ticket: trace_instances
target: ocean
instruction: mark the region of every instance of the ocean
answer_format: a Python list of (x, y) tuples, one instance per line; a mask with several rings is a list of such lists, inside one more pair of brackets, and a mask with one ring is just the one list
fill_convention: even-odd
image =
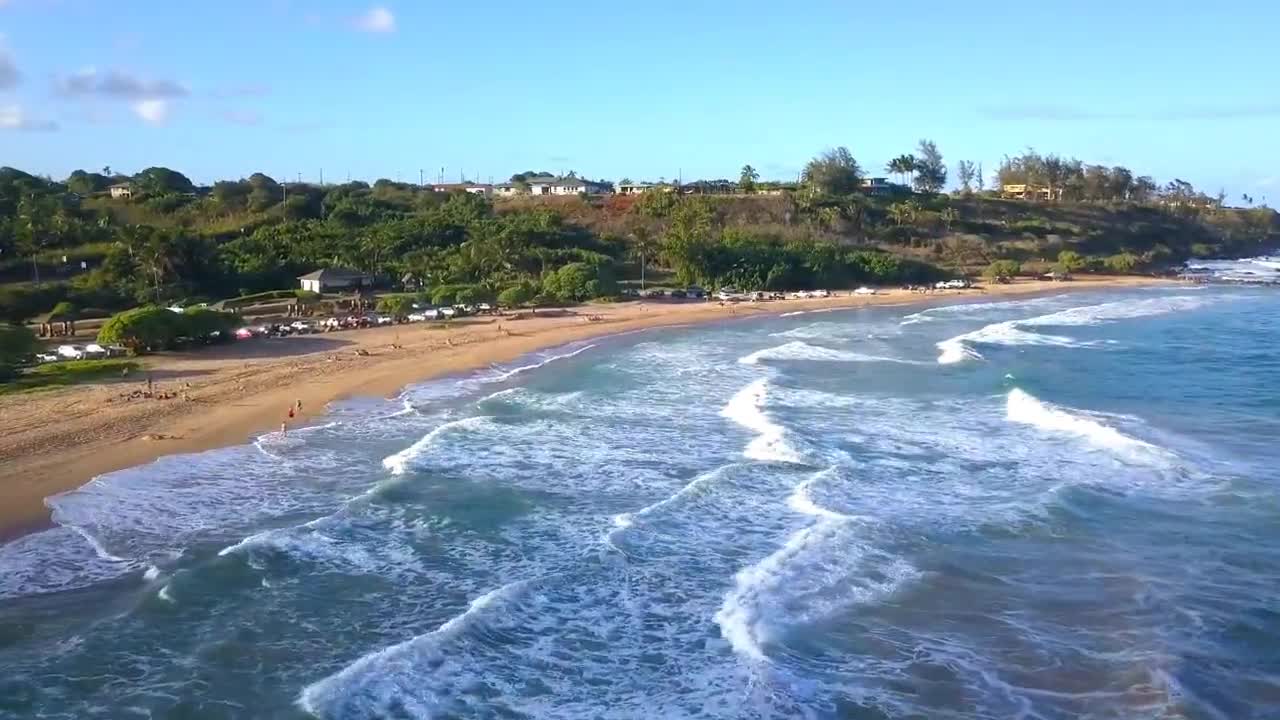
[(1073, 293), (1039, 298), (814, 312), (626, 334), (548, 350), (507, 365), (409, 387), (397, 398), (338, 402), (311, 428), (114, 473), (50, 500), (55, 526), (0, 546), (0, 718), (1276, 718), (1280, 713), (1280, 297), (1267, 287), (1187, 285)]

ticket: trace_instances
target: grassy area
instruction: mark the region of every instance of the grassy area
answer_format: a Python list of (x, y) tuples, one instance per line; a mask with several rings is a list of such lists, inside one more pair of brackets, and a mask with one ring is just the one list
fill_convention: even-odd
[(51, 363), (34, 367), (23, 373), (10, 382), (0, 383), (0, 395), (54, 388), (94, 381), (111, 377), (120, 377), (127, 368), (131, 373), (139, 368), (135, 361), (123, 359), (100, 359), (98, 360), (79, 360)]

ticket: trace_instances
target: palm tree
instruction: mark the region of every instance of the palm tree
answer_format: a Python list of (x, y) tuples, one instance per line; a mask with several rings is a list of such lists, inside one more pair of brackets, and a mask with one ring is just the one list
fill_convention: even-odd
[(631, 233), (632, 246), (631, 251), (635, 257), (639, 257), (640, 271), (641, 291), (645, 290), (645, 272), (648, 258), (652, 256), (658, 248), (658, 242), (646, 226), (638, 226)]
[(742, 168), (740, 177), (739, 186), (744, 193), (750, 193), (754, 191), (756, 182), (760, 176), (758, 171), (748, 163)]
[(909, 154), (904, 154), (893, 159), (886, 165), (886, 171), (899, 177), (900, 181), (907, 185), (907, 176), (913, 176), (915, 171), (916, 163), (914, 156)]

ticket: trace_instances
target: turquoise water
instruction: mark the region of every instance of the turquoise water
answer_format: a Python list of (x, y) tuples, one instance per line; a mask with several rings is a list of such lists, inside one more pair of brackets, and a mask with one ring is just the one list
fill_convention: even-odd
[(0, 547), (0, 717), (93, 718), (680, 718), (1270, 718), (1280, 716), (1280, 445), (1280, 295), (1266, 288), (1176, 287), (957, 305), (811, 313), (628, 335), (550, 350), (506, 366), (410, 388), (398, 399), (340, 403), (313, 429), (115, 473), (50, 501), (57, 527)]

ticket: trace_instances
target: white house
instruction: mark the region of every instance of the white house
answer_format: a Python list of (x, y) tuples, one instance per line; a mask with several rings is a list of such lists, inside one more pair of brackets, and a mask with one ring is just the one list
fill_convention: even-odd
[(617, 194), (624, 195), (638, 195), (643, 193), (658, 186), (652, 183), (634, 182), (633, 183), (617, 184), (616, 189)]
[(126, 183), (110, 185), (109, 187), (110, 197), (114, 199), (129, 198), (132, 196), (131, 184)]
[(435, 184), (431, 186), (432, 190), (436, 192), (443, 192), (462, 191), (474, 194), (486, 196), (490, 195), (494, 191), (494, 186), (486, 184), (467, 182), (461, 182), (459, 183), (445, 183)]
[(298, 277), (302, 290), (321, 293), (333, 290), (338, 290), (369, 287), (373, 284), (373, 278), (367, 274), (340, 268), (326, 268)]

